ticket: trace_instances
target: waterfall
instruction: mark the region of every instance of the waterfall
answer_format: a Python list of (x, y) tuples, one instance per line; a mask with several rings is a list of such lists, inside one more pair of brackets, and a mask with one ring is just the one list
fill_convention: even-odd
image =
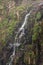
[[(10, 60), (9, 63), (7, 63), (6, 65), (12, 65), (12, 61), (13, 61), (15, 55), (15, 48), (20, 46), (21, 44), (18, 42), (18, 38), (19, 38), (19, 41), (21, 37), (24, 35), (24, 26), (27, 24), (27, 20), (30, 14), (31, 14), (31, 11), (28, 14), (26, 14), (25, 18), (23, 23), (22, 26), (19, 28), (18, 33), (16, 34), (15, 40), (16, 40), (16, 42), (14, 42), (14, 44), (10, 44), (12, 46), (13, 45), (14, 48), (12, 55), (10, 56)], [(18, 35), (20, 36), (17, 38)], [(17, 39), (16, 38), (17, 38)]]
[(30, 16), (31, 11), (27, 14), (26, 15), (24, 21), (20, 29), (19, 30), (20, 32), (23, 28), (24, 29), (25, 24), (26, 25), (29, 14)]
[(14, 49), (12, 54), (9, 59), (11, 60), (5, 65), (12, 65), (12, 62), (14, 58), (15, 54), (15, 48), (20, 46), (21, 45), (17, 43), (15, 44), (14, 42), (14, 44), (10, 44), (11, 47), (13, 45), (13, 49)]

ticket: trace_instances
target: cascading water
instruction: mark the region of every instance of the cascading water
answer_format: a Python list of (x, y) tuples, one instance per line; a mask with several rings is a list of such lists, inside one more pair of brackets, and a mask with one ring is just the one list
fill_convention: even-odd
[[(21, 27), (20, 27), (18, 32), (15, 38), (19, 37), (18, 36), (18, 34), (20, 39), (24, 33), (24, 26), (26, 25), (27, 21), (28, 18), (31, 13), (31, 11), (27, 14), (26, 15), (24, 21)], [(21, 35), (20, 33), (21, 31)]]
[[(28, 14), (26, 14), (24, 21), (22, 25), (19, 29), (18, 33), (16, 35), (15, 39), (16, 43), (15, 41), (14, 44), (9, 44), (12, 46), (13, 45), (14, 49), (12, 54), (9, 59), (10, 59), (9, 63), (5, 64), (8, 65), (12, 65), (12, 62), (14, 58), (15, 54), (15, 48), (20, 46), (21, 45), (18, 41), (18, 37), (20, 41), (20, 39), (24, 34), (24, 27), (27, 23), (27, 20), (30, 14), (31, 14), (31, 10)], [(19, 35), (20, 36), (18, 36), (18, 35)], [(17, 38), (17, 39), (16, 40), (16, 38)]]
[(27, 14), (26, 15), (24, 21), (20, 29), (19, 30), (20, 32), (23, 28), (24, 29), (25, 24), (26, 25), (29, 14), (30, 16), (31, 11)]

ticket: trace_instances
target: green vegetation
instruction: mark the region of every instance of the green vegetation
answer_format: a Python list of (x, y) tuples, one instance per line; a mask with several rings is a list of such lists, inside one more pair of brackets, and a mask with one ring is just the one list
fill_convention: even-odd
[(12, 36), (14, 30), (15, 24), (16, 26), (17, 21), (13, 20), (12, 21), (8, 23), (8, 20), (7, 19), (3, 21), (3, 24), (1, 21), (0, 26), (0, 41), (2, 45), (6, 44), (7, 40), (6, 41), (6, 37), (9, 37), (9, 39), (11, 35)]
[[(10, 40), (12, 36), (15, 29), (16, 23), (18, 23), (19, 22), (17, 18), (18, 18), (17, 11), (21, 18), (21, 12), (22, 14), (25, 9), (25, 7), (23, 6), (18, 6), (14, 7), (16, 6), (12, 7), (12, 9), (10, 8), (9, 10), (8, 5), (8, 1), (4, 1), (3, 5), (2, 6), (2, 1), (0, 0), (1, 1), (0, 4), (1, 2), (0, 7), (1, 11), (0, 12), (1, 16), (0, 14), (0, 20), (1, 18), (0, 23), (0, 43), (2, 47), (0, 47), (1, 48), (6, 45), (7, 41), (8, 43), (8, 40)], [(7, 2), (7, 3), (6, 4), (6, 2)]]
[(34, 41), (36, 41), (41, 31), (41, 25), (40, 27), (39, 23), (35, 23), (33, 30), (33, 34), (32, 39)]
[(23, 6), (19, 6), (18, 5), (17, 10), (22, 11), (26, 8)]
[[(18, 54), (17, 56), (16, 59), (14, 59), (14, 62), (17, 63), (17, 61), (19, 60), (19, 52), (22, 54), (23, 53), (24, 54), (23, 61), (26, 65), (29, 65), (29, 64), (32, 65), (35, 64), (36, 60), (39, 59), (40, 56), (41, 47), (43, 45), (43, 23), (42, 23), (43, 22), (43, 19), (40, 18), (42, 17), (42, 14), (41, 13), (43, 12), (39, 11), (38, 12), (36, 11), (36, 13), (32, 12), (28, 20), (29, 21), (26, 27), (26, 29), (27, 31), (26, 34), (27, 34), (27, 36), (24, 35), (26, 38), (23, 39), (22, 41), (25, 42), (26, 44), (24, 44), (22, 43), (22, 45), (20, 47), (16, 49), (16, 51)], [(0, 0), (0, 52), (2, 49), (6, 45), (6, 43), (9, 43), (10, 41), (12, 43), (14, 42), (14, 37), (15, 36), (14, 33), (15, 33), (15, 27), (17, 23), (21, 22), (23, 20), (25, 13), (29, 12), (30, 9), (32, 9), (30, 7), (32, 7), (32, 4), (28, 4), (24, 6), (23, 5), (19, 5), (19, 6), (14, 5), (13, 7), (12, 2), (13, 0), (12, 1), (10, 0), (11, 2), (8, 2), (9, 0), (5, 0), (3, 4), (2, 1)], [(29, 8), (27, 12), (27, 8)], [(24, 41), (26, 39), (26, 41)], [(38, 65), (37, 63), (36, 65)], [(16, 65), (16, 64), (13, 64)], [(33, 8), (34, 9), (34, 7)], [(26, 42), (26, 41), (28, 41)], [(21, 50), (23, 50), (21, 51)], [(20, 60), (22, 60), (20, 59)], [(24, 0), (25, 1), (25, 0)], [(10, 6), (9, 6), (10, 5)], [(41, 19), (41, 20), (40, 20)], [(31, 44), (30, 44), (31, 43)], [(19, 64), (18, 65), (19, 65)]]
[(36, 15), (36, 20), (39, 20), (41, 17), (41, 13), (39, 11)]

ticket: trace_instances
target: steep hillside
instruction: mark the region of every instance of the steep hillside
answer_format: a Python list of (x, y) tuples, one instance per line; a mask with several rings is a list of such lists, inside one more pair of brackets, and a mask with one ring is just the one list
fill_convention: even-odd
[[(14, 45), (13, 47), (11, 46), (12, 47), (8, 46), (11, 44), (9, 43), (14, 44), (15, 40), (15, 37), (19, 30), (19, 29), (22, 25), (24, 21), (26, 14), (30, 12), (30, 9), (32, 11), (30, 15), (31, 16), (29, 16), (27, 21), (28, 21), (25, 27), (24, 26), (25, 31), (24, 29), (25, 35), (20, 39), (19, 40), (22, 44), (21, 43), (20, 47), (16, 48), (15, 52), (16, 52), (15, 56), (14, 57), (14, 61), (13, 59), (12, 65), (30, 65), (28, 64), (33, 65), (33, 64), (36, 65), (43, 65), (43, 0), (2, 0), (4, 1), (0, 0), (0, 65), (5, 65), (10, 61), (9, 58), (13, 52), (14, 48), (13, 50)], [(20, 31), (20, 35), (21, 33), (23, 31)]]
[[(13, 65), (15, 64), (16, 65), (21, 65), (19, 64), (24, 65), (30, 65), (28, 64), (32, 65), (30, 64), (35, 65), (43, 65), (43, 34), (42, 30), (43, 32), (42, 26), (43, 28), (43, 5), (41, 6), (37, 9), (37, 6), (35, 10), (34, 8), (31, 14), (31, 16), (30, 16), (28, 21), (29, 21), (26, 27), (25, 34), (26, 32), (25, 37), (25, 38), (26, 39), (22, 38), (22, 43), (26, 43), (24, 44), (22, 44), (19, 49), (16, 53), (16, 56), (15, 56)], [(34, 11), (35, 11), (35, 12), (34, 13)], [(23, 42), (23, 40), (24, 40), (24, 41)]]

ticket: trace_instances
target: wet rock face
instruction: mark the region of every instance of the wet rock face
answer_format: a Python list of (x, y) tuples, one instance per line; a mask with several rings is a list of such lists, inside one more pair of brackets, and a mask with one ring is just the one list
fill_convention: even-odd
[(2, 65), (6, 65), (6, 63), (8, 60), (13, 51), (13, 46), (12, 46), (8, 44), (2, 49), (2, 54), (0, 56), (1, 56), (0, 60), (0, 64)]

